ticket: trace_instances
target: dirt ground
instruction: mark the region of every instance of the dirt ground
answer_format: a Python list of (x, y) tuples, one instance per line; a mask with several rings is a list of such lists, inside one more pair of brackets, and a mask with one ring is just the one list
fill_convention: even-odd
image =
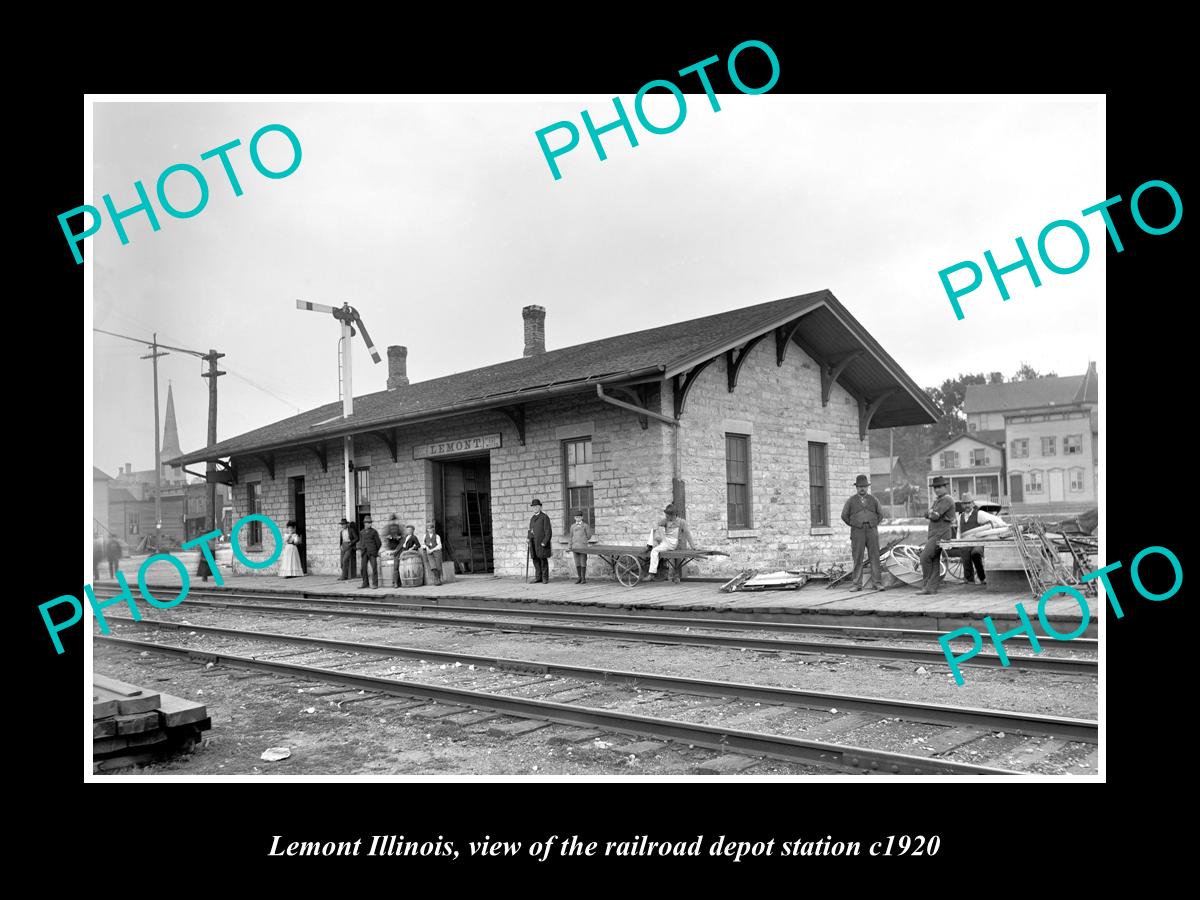
[[(724, 755), (719, 751), (348, 690), (322, 684), (95, 645), (96, 671), (207, 704), (213, 726), (193, 755), (121, 772), (125, 774), (380, 774), (529, 775), (830, 774), (828, 769)], [(177, 623), (203, 624), (522, 659), (853, 694), (1022, 711), (1095, 719), (1097, 706), (1096, 679), (1007, 669), (971, 668), (964, 687), (955, 687), (946, 666), (793, 652), (760, 652), (470, 630), (437, 625), (381, 624), (320, 614), (281, 617), (193, 608), (182, 611), (156, 611), (154, 617)], [(809, 728), (832, 730), (818, 739), (927, 756), (947, 728), (906, 722), (856, 723), (840, 713), (751, 704), (719, 698), (695, 697), (555, 679), (551, 685), (511, 674), (458, 671), (415, 660), (376, 657), (352, 670), (415, 680), (447, 679), (456, 686), (560, 699), (751, 730), (803, 736)], [(1094, 774), (1094, 747), (1040, 739), (990, 735), (943, 753), (947, 757), (989, 766), (997, 756), (1021, 770), (1051, 774)], [(326, 666), (337, 654), (268, 644), (259, 647), (220, 636), (121, 625), (113, 629), (117, 636), (270, 657)], [(291, 756), (279, 763), (261, 760), (264, 749), (287, 746)]]

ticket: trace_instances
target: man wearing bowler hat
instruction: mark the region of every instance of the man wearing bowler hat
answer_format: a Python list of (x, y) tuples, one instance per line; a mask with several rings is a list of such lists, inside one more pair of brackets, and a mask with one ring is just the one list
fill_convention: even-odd
[(542, 510), (542, 505), (540, 499), (533, 499), (530, 505), (535, 511), (530, 521), (528, 535), (530, 555), (535, 565), (535, 576), (529, 583), (549, 583), (549, 564), (548, 560), (551, 554), (552, 525), (550, 519)]
[(940, 560), (942, 551), (938, 541), (950, 539), (956, 517), (955, 504), (949, 495), (949, 481), (943, 476), (936, 476), (932, 482), (936, 497), (925, 516), (930, 520), (927, 539), (920, 556), (924, 586), (920, 594), (936, 594), (941, 583)]
[(356, 577), (355, 555), (358, 538), (358, 533), (355, 526), (343, 517), (339, 524), (339, 546), (341, 569), (341, 575), (338, 581), (347, 581)]
[(841, 515), (842, 521), (851, 528), (852, 555), (854, 563), (851, 591), (862, 591), (862, 557), (864, 550), (868, 553), (871, 571), (871, 587), (876, 590), (883, 590), (879, 559), (880, 554), (877, 528), (882, 518), (880, 507), (876, 498), (868, 492), (869, 481), (866, 475), (859, 474), (854, 482), (857, 492), (845, 502)]

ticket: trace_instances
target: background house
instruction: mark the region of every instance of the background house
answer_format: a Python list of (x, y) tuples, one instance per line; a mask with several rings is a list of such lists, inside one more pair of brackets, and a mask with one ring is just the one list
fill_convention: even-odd
[(900, 457), (896, 455), (870, 458), (869, 476), (871, 483), (871, 491), (885, 508), (885, 514), (898, 517), (912, 514), (912, 503), (908, 502), (910, 477)]
[(93, 537), (107, 537), (109, 533), (109, 502), (110, 484), (114, 479), (97, 467), (93, 467), (93, 521), (92, 525)]
[(970, 493), (978, 500), (1007, 505), (1003, 490), (1006, 483), (1004, 437), (1003, 429), (958, 435), (934, 450), (930, 456), (931, 471), (927, 477), (929, 496), (933, 496), (931, 484), (934, 477), (942, 476), (949, 479), (952, 497), (957, 500), (965, 493)]
[(932, 473), (949, 477), (955, 499), (966, 489), (982, 495), (981, 475), (1000, 477), (1000, 502), (1019, 515), (1072, 516), (1098, 507), (1098, 376), (1095, 363), (1090, 363), (1084, 375), (1038, 378), (1012, 382), (967, 385), (964, 404), (968, 431), (930, 454)]

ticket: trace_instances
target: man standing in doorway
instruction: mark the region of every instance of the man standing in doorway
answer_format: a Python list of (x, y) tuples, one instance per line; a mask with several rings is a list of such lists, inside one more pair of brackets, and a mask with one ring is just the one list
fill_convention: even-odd
[(851, 528), (852, 555), (854, 564), (851, 591), (862, 591), (863, 562), (862, 557), (864, 549), (869, 557), (871, 573), (871, 588), (884, 591), (879, 560), (880, 553), (877, 527), (882, 517), (880, 507), (876, 498), (868, 492), (869, 481), (866, 475), (859, 474), (855, 482), (857, 493), (845, 502), (841, 515), (842, 521)]
[(378, 558), (381, 546), (381, 540), (379, 534), (372, 526), (372, 518), (368, 515), (363, 518), (363, 527), (358, 542), (363, 583), (360, 588), (379, 587)]
[(927, 539), (920, 556), (924, 586), (920, 593), (928, 595), (936, 594), (941, 583), (940, 560), (942, 551), (938, 541), (949, 539), (952, 535), (953, 525), (956, 517), (954, 501), (949, 497), (949, 481), (943, 476), (936, 476), (931, 483), (937, 497), (924, 517), (930, 520)]
[(355, 556), (358, 538), (357, 529), (346, 518), (342, 518), (340, 522), (339, 545), (341, 568), (341, 575), (338, 581), (347, 581), (355, 577)]
[(535, 511), (530, 521), (528, 535), (530, 555), (535, 565), (535, 576), (530, 583), (549, 583), (549, 558), (551, 554), (552, 525), (550, 519), (542, 510), (542, 505), (540, 499), (533, 499), (530, 505)]

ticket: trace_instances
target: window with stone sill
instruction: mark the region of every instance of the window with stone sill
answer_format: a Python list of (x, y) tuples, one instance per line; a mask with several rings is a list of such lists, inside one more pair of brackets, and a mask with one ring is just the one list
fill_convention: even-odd
[(752, 529), (751, 515), (750, 478), (750, 439), (748, 435), (728, 433), (726, 437), (727, 497), (727, 526), (730, 531), (743, 531)]
[(830, 515), (828, 490), (827, 443), (809, 442), (810, 523), (810, 527), (817, 528), (830, 525)]

